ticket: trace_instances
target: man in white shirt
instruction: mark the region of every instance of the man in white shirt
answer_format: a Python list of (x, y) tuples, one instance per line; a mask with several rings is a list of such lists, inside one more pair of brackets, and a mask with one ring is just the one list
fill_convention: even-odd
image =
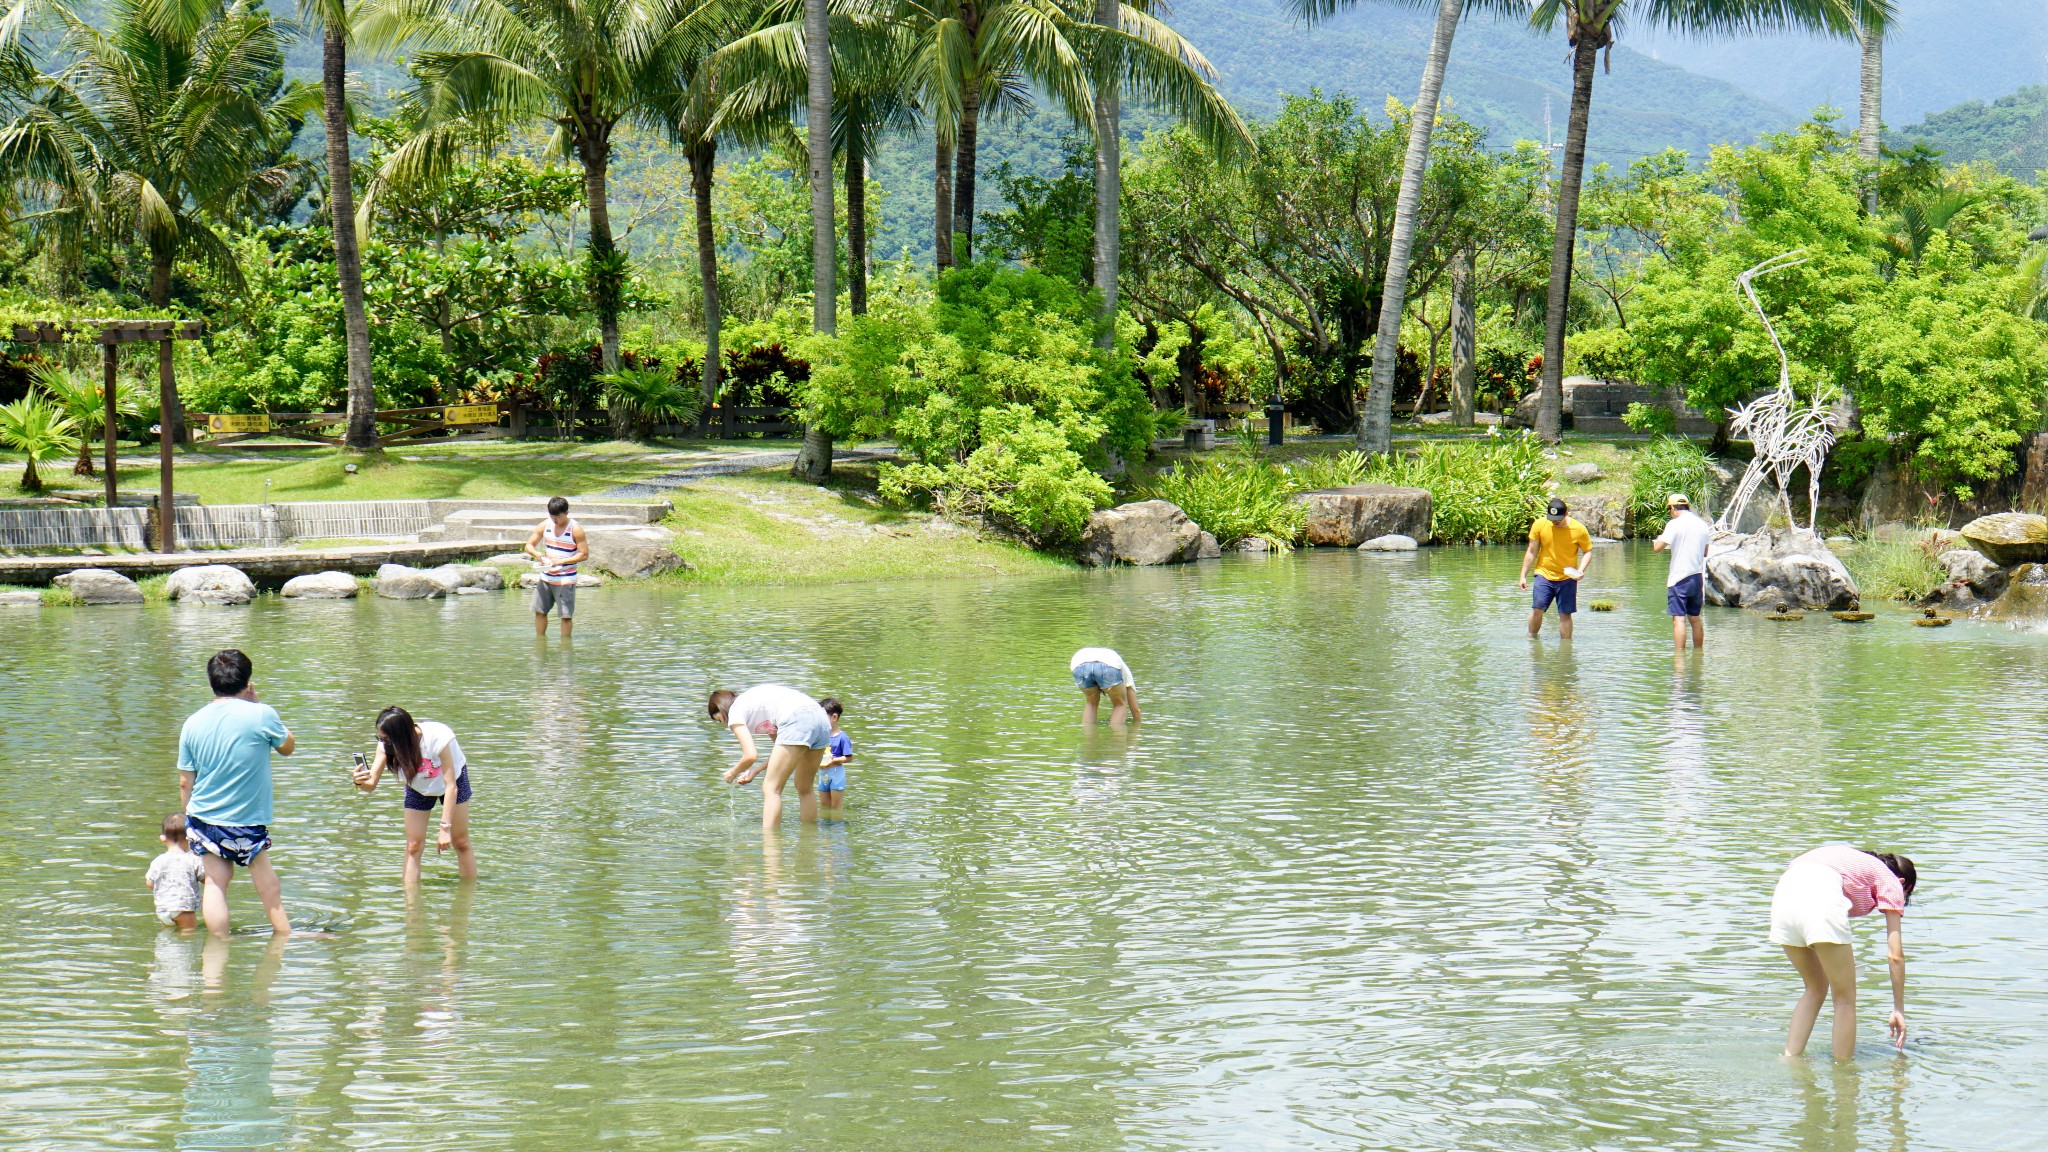
[(1711, 527), (1690, 509), (1689, 499), (1683, 492), (1667, 496), (1667, 509), (1671, 515), (1666, 527), (1653, 543), (1654, 551), (1670, 551), (1671, 559), (1667, 585), (1667, 609), (1674, 622), (1674, 648), (1682, 652), (1686, 646), (1688, 627), (1695, 650), (1704, 646), (1704, 631), (1702, 615), (1706, 558), (1712, 535)]

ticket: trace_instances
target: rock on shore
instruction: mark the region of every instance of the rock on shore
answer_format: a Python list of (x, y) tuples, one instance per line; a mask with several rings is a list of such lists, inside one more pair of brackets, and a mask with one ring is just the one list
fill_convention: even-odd
[(585, 529), (590, 566), (625, 579), (639, 579), (688, 567), (675, 549), (675, 534), (667, 528), (649, 525), (630, 527), (606, 527)]
[(359, 591), (359, 585), (355, 576), (347, 572), (335, 571), (326, 571), (293, 577), (284, 584), (281, 591), (282, 596), (289, 599), (345, 599), (357, 597)]
[(1304, 540), (1310, 545), (1353, 548), (1378, 537), (1401, 534), (1424, 544), (1432, 538), (1432, 506), (1430, 493), (1426, 489), (1367, 484), (1306, 491), (1293, 498), (1309, 508)]
[(425, 570), (397, 564), (384, 564), (379, 567), (373, 579), (373, 589), (379, 597), (402, 600), (438, 598), (453, 594), (461, 585), (460, 575), (451, 575), (444, 569)]
[(165, 585), (166, 599), (197, 603), (231, 605), (248, 604), (257, 593), (253, 581), (239, 569), (229, 565), (200, 565), (178, 569), (170, 575)]
[(1077, 559), (1087, 566), (1110, 566), (1120, 564), (1144, 566), (1187, 562), (1202, 558), (1204, 552), (1220, 556), (1215, 540), (1173, 503), (1162, 500), (1146, 500), (1092, 513), (1083, 531)]
[(1997, 565), (2004, 567), (2025, 563), (2048, 563), (2048, 517), (2022, 512), (2003, 512), (1980, 517), (1967, 523), (1960, 531), (1962, 540)]
[(1705, 593), (1708, 604), (1774, 610), (1782, 604), (1804, 609), (1841, 610), (1855, 606), (1860, 595), (1852, 576), (1816, 533), (1801, 527), (1767, 528), (1750, 535), (1726, 535), (1717, 537), (1708, 555)]
[(111, 570), (86, 568), (56, 576), (52, 582), (55, 586), (66, 589), (83, 605), (142, 604), (145, 598), (136, 583), (125, 576)]

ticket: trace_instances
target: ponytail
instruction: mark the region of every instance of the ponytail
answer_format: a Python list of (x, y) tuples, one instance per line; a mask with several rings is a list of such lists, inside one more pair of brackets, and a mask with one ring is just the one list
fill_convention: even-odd
[(1909, 900), (1917, 885), (1917, 869), (1912, 859), (1903, 855), (1886, 852), (1873, 852), (1866, 850), (1866, 854), (1876, 857), (1901, 881), (1903, 889)]
[(383, 745), (387, 762), (394, 766), (409, 788), (422, 759), (417, 728), (413, 719), (403, 708), (392, 706), (383, 710), (377, 718), (376, 728), (380, 741)]

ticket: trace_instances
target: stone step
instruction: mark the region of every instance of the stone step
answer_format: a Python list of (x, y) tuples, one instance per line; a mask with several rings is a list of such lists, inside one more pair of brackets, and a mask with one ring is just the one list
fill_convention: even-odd
[[(530, 526), (546, 515), (544, 498), (519, 499), (440, 499), (429, 501), (433, 517), (439, 521), (462, 513), (492, 513), (523, 519)], [(639, 501), (571, 499), (571, 516), (581, 522), (587, 522), (599, 517), (622, 517), (641, 524), (658, 522), (674, 509), (666, 500)]]
[[(492, 510), (466, 510), (449, 514), (441, 524), (430, 526), (419, 535), (421, 540), (476, 540), (491, 539), (524, 542), (541, 518), (521, 512), (507, 512)], [(590, 530), (602, 528), (628, 528), (645, 526), (649, 521), (637, 516), (598, 513), (572, 517), (581, 525)]]

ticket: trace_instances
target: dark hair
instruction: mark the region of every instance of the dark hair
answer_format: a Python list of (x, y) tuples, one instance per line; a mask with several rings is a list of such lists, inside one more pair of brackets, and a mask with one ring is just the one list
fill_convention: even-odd
[(421, 754), (417, 729), (413, 718), (403, 708), (392, 706), (381, 711), (376, 722), (376, 730), (385, 750), (386, 759), (396, 767), (408, 787), (421, 764)]
[(1864, 850), (1867, 854), (1875, 857), (1885, 864), (1888, 869), (1901, 880), (1904, 892), (1909, 899), (1917, 884), (1917, 869), (1912, 859), (1903, 855), (1885, 852), (1875, 852)]
[(168, 841), (182, 841), (186, 840), (187, 822), (185, 814), (176, 812), (165, 816), (162, 822), (162, 838)]
[(840, 717), (843, 713), (842, 703), (836, 697), (827, 697), (818, 700), (818, 704), (825, 713), (834, 718)]
[(211, 688), (216, 696), (226, 697), (238, 695), (248, 686), (253, 670), (252, 662), (242, 651), (234, 649), (227, 649), (218, 652), (207, 661), (206, 669)]
[(546, 510), (550, 516), (559, 516), (567, 513), (569, 506), (568, 502), (564, 497), (556, 496), (550, 498), (547, 503)]
[(723, 722), (732, 702), (736, 699), (736, 694), (728, 690), (721, 689), (710, 692), (707, 703), (708, 712), (711, 718)]

